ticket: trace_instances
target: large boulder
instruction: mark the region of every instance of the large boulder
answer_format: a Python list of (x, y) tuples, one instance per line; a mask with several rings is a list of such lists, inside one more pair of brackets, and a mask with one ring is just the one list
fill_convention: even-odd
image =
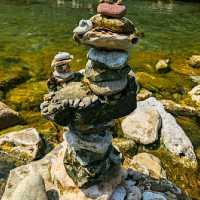
[(145, 145), (154, 143), (158, 138), (158, 133), (161, 127), (161, 119), (160, 115), (156, 109), (152, 108), (146, 108), (138, 107), (134, 112), (126, 117), (122, 122), (122, 129), (124, 133), (125, 137), (132, 139), (138, 143), (143, 144)]
[(156, 179), (165, 178), (166, 178), (166, 173), (164, 169), (163, 169), (161, 165), (161, 161), (158, 158), (151, 154), (147, 153), (139, 153), (131, 159), (131, 166), (137, 171), (152, 177)]
[(11, 126), (15, 125), (20, 122), (20, 118), (18, 112), (15, 111), (10, 108), (6, 105), (4, 103), (0, 102), (0, 130), (7, 128)]
[(150, 109), (154, 108), (158, 111), (162, 119), (161, 140), (162, 142), (165, 146), (167, 150), (172, 153), (172, 155), (178, 156), (181, 159), (177, 159), (180, 161), (186, 166), (191, 166), (196, 167), (197, 163), (196, 157), (195, 155), (193, 146), (190, 140), (184, 131), (176, 121), (176, 120), (170, 113), (166, 112), (163, 106), (159, 101), (152, 97), (148, 99), (147, 100), (138, 102), (138, 108), (142, 108), (143, 109), (145, 108)]
[(36, 129), (32, 128), (27, 128), (29, 129), (20, 130), (22, 131), (11, 132), (1, 137), (0, 138), (0, 151), (5, 152), (13, 156), (23, 160), (31, 161), (41, 156), (41, 155), (43, 148), (44, 143), (43, 142), (39, 134)]

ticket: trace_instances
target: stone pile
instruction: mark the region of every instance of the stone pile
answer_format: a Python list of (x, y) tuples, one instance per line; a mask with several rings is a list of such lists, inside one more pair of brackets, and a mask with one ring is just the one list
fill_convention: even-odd
[(72, 58), (70, 54), (62, 52), (57, 54), (52, 63), (54, 70), (52, 77), (48, 82), (49, 94), (45, 95), (44, 100), (41, 106), (42, 113), (44, 116), (60, 125), (69, 127), (69, 131), (64, 134), (65, 145), (67, 146), (64, 161), (65, 170), (78, 187), (88, 187), (104, 180), (105, 178), (113, 169), (120, 168), (123, 158), (120, 152), (112, 143), (112, 133), (113, 119), (119, 118), (132, 112), (136, 107), (136, 84), (134, 74), (128, 64), (128, 50), (138, 39), (135, 35), (136, 32), (133, 23), (124, 16), (126, 12), (126, 7), (120, 2), (101, 2), (97, 9), (98, 14), (94, 16), (89, 20), (81, 20), (78, 27), (74, 29), (74, 39), (84, 44), (92, 47), (87, 54), (88, 61), (85, 68), (84, 73), (74, 73), (69, 71), (68, 65)]

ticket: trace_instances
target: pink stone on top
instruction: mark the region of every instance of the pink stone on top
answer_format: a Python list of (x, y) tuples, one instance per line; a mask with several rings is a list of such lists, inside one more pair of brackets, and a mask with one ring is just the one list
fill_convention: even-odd
[(97, 8), (97, 12), (100, 14), (104, 15), (105, 16), (116, 18), (123, 18), (121, 17), (125, 16), (126, 12), (126, 7), (127, 6), (116, 3), (112, 4), (106, 3), (100, 3)]

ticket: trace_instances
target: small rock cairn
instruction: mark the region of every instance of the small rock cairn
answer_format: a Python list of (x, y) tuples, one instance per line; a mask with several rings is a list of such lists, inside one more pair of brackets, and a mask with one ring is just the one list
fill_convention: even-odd
[(52, 63), (53, 72), (48, 82), (49, 93), (44, 96), (44, 101), (41, 105), (41, 109), (42, 115), (60, 125), (70, 129), (64, 133), (64, 139), (67, 146), (67, 150), (65, 154), (64, 164), (67, 174), (79, 188), (91, 186), (104, 180), (107, 175), (113, 173), (117, 167), (119, 169), (123, 161), (123, 156), (116, 147), (112, 145), (112, 133), (113, 119), (114, 119), (130, 114), (136, 107), (136, 84), (134, 74), (128, 64), (128, 49), (138, 41), (136, 30), (133, 23), (128, 19), (124, 17), (126, 13), (126, 6), (120, 1), (117, 2), (109, 0), (100, 2), (97, 8), (98, 14), (87, 20), (81, 20), (78, 27), (74, 29), (74, 39), (78, 42), (91, 47), (87, 55), (88, 61), (84, 70), (77, 72), (70, 71), (70, 63), (73, 58), (69, 53), (61, 52), (56, 55)]

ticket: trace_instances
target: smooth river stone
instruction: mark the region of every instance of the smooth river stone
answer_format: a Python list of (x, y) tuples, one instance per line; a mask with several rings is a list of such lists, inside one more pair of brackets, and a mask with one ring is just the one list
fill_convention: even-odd
[(90, 19), (92, 21), (93, 25), (93, 27), (98, 27), (110, 30), (111, 32), (118, 33), (127, 34), (131, 34), (136, 31), (133, 23), (128, 19), (124, 17), (120, 19), (108, 18), (105, 17), (100, 14), (98, 14), (94, 16)]
[(125, 16), (126, 12), (126, 7), (125, 5), (121, 5), (116, 3), (114, 4), (104, 3), (100, 3), (97, 8), (97, 13), (101, 14), (105, 16), (116, 18), (123, 18), (121, 17)]
[(139, 38), (134, 34), (129, 35), (121, 34), (114, 33), (106, 30), (98, 29), (92, 29), (84, 34), (82, 37), (78, 37), (80, 36), (78, 35), (73, 36), (81, 43), (86, 45), (101, 49), (110, 50), (122, 50), (126, 51), (138, 42)]
[(69, 60), (73, 58), (74, 57), (67, 52), (60, 52), (57, 54), (56, 55), (54, 58), (55, 61)]
[(86, 20), (82, 19), (83, 20), (80, 20), (79, 24), (73, 31), (73, 33), (75, 33), (79, 35), (83, 35), (83, 34), (92, 29), (93, 25), (91, 21), (90, 20)]
[(105, 66), (110, 69), (120, 69), (124, 68), (127, 64), (128, 58), (128, 53), (123, 51), (105, 51), (92, 48), (92, 49), (89, 50), (87, 57), (91, 60), (98, 63), (99, 64)]

